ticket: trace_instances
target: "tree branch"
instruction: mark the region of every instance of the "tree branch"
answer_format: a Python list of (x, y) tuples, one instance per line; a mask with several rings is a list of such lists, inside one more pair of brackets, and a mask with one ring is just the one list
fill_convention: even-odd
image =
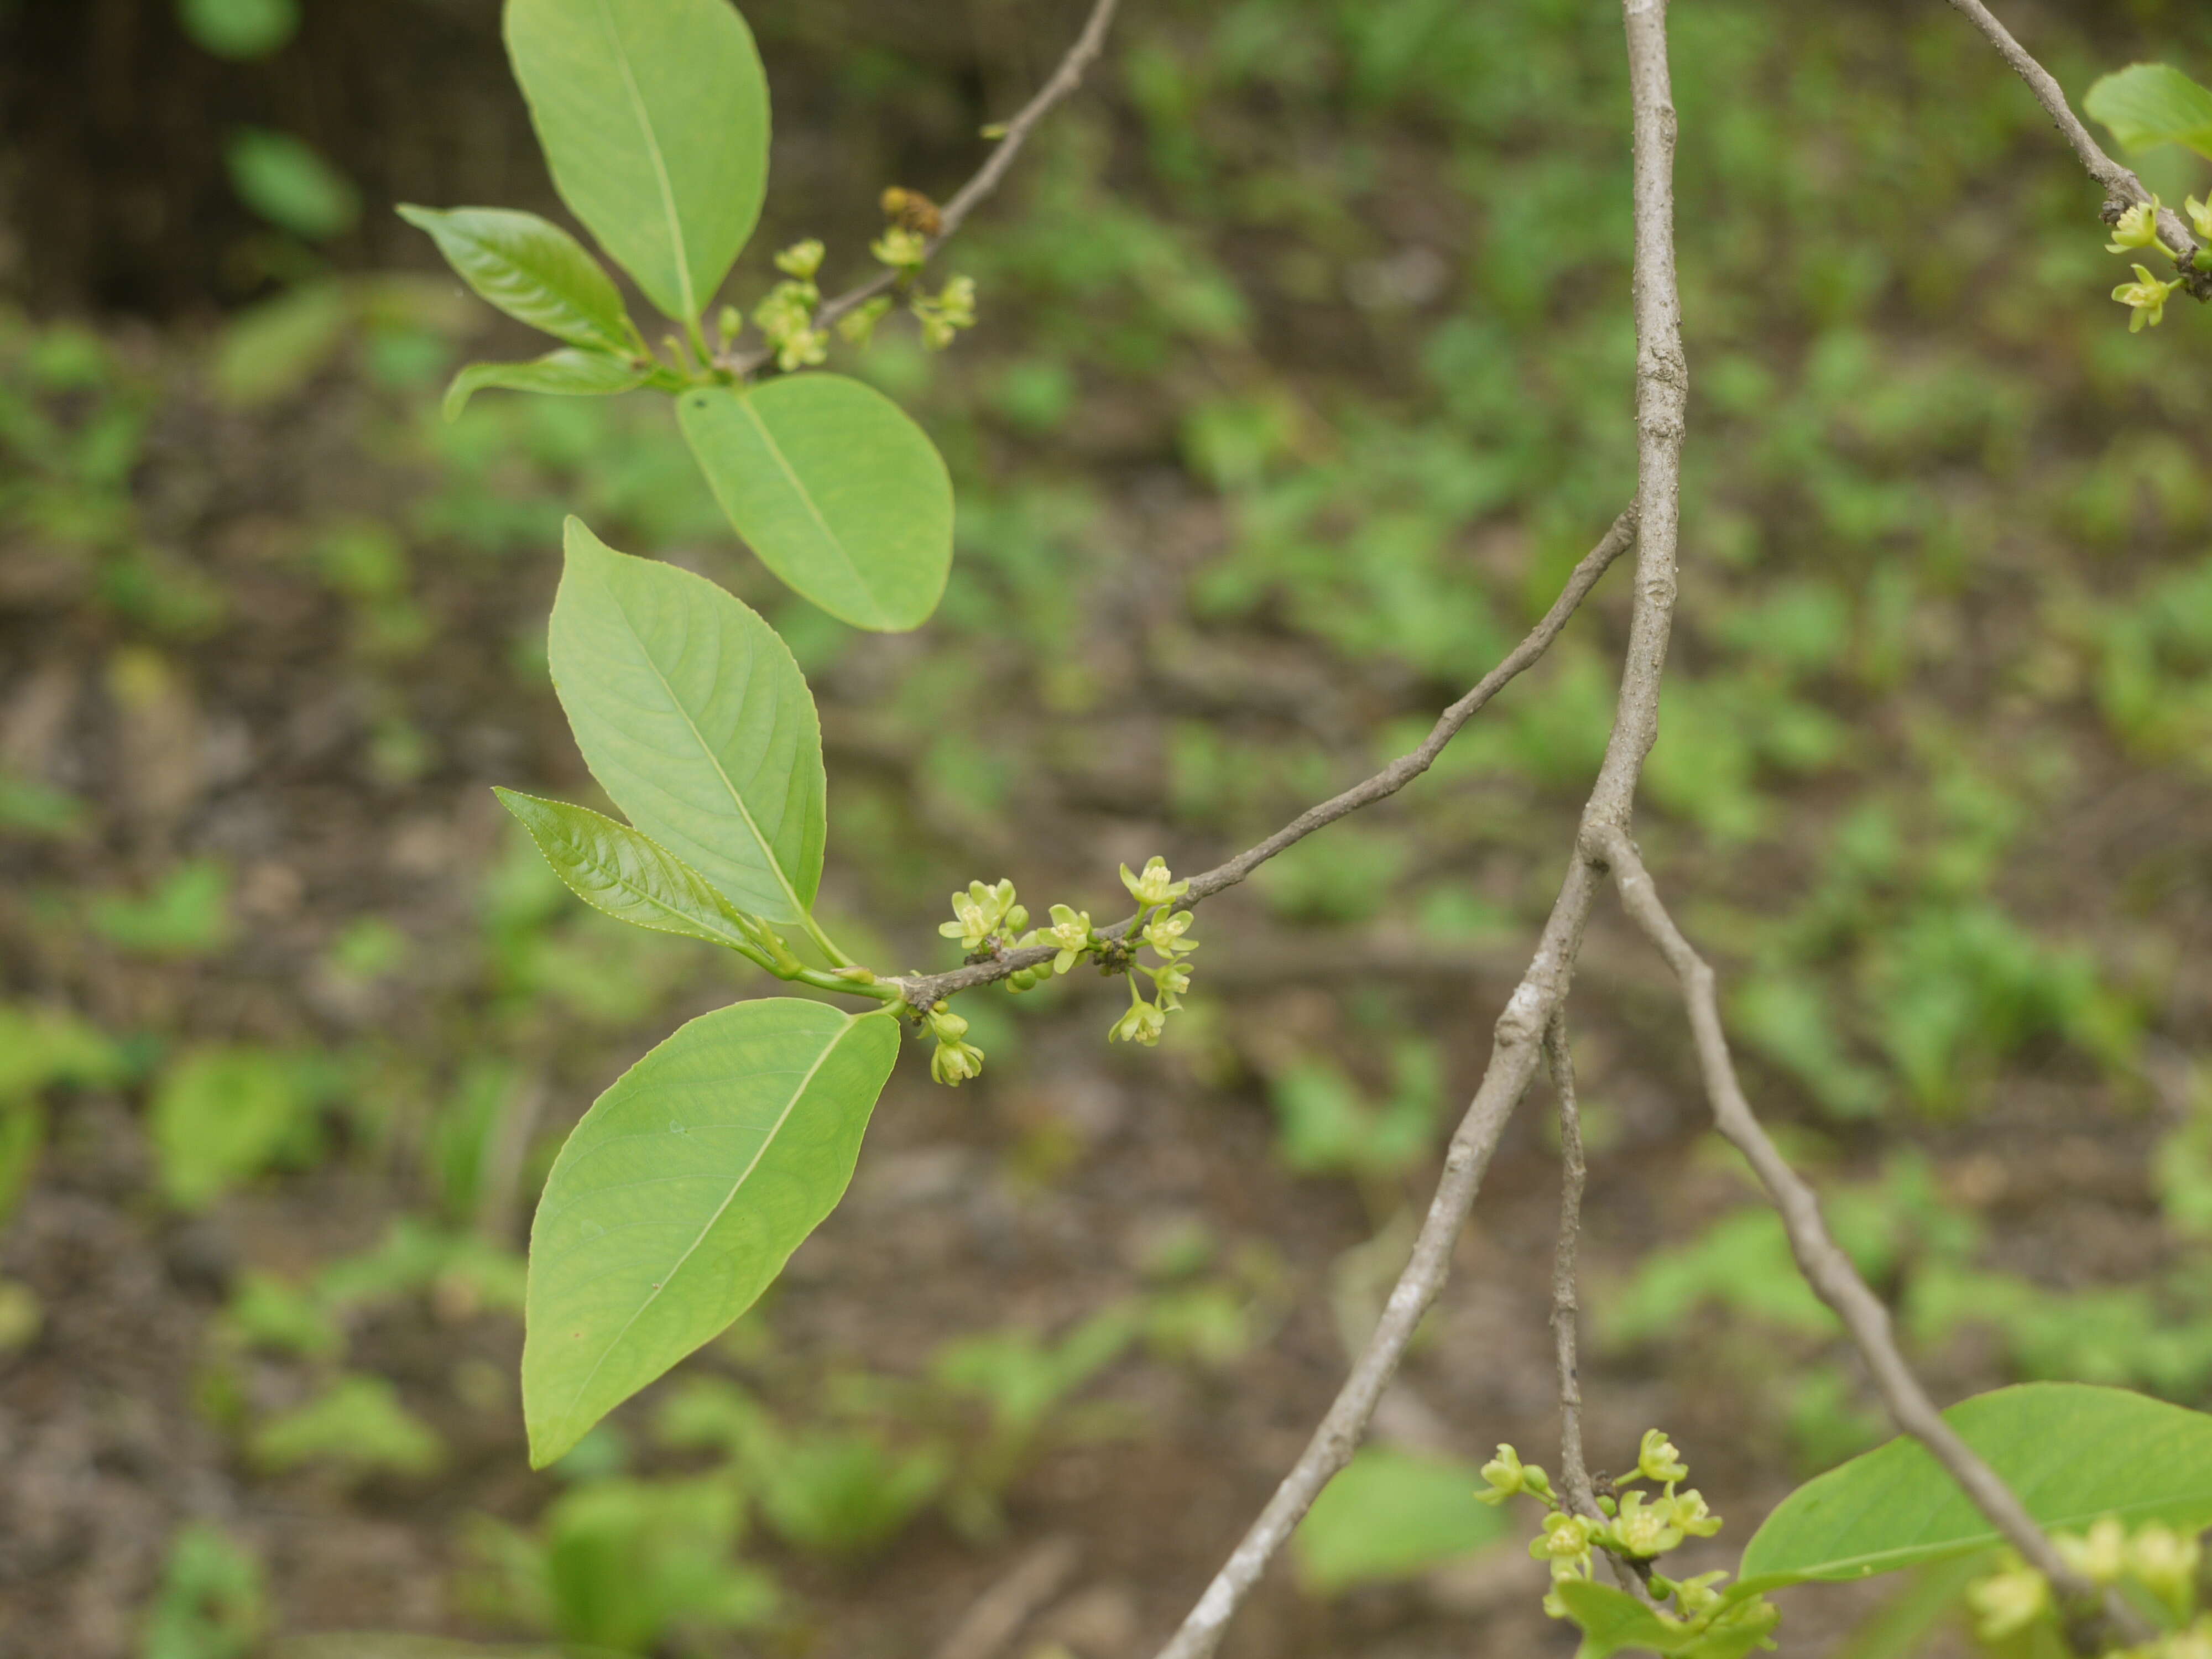
[[(2148, 1640), (2152, 1632), (2134, 1611), (2073, 1571), (2008, 1487), (1944, 1420), (1907, 1364), (1894, 1340), (1887, 1312), (1832, 1237), (1814, 1192), (1790, 1167), (1757, 1120), (1738, 1081), (1720, 1017), (1715, 974), (1684, 937), (1665, 908), (1632, 842), (1622, 830), (1600, 829), (1586, 844), (1611, 870), (1625, 908), (1666, 957), (1680, 980), (1711, 1110), (1721, 1133), (1746, 1155), (1782, 1219), (1795, 1257), (1806, 1280), (1841, 1320), (1899, 1428), (1922, 1443), (2024, 1560), (2051, 1582), (2063, 1601), (2077, 1607), (2101, 1608), (2104, 1620), (2132, 1642)], [(2086, 1654), (2101, 1646), (2076, 1632), (2076, 1646)]]
[(1572, 1512), (1601, 1519), (1586, 1463), (1583, 1441), (1577, 1353), (1577, 1256), (1586, 1173), (1571, 1058), (1567, 1042), (1563, 1014), (1555, 1014), (1544, 1036), (1544, 1054), (1557, 1104), (1563, 1173), (1560, 1217), (1555, 1247), (1551, 1325), (1553, 1332), (1562, 1423), (1560, 1468), (1565, 1496)]
[[(1563, 1011), (1555, 1013), (1543, 1036), (1544, 1054), (1557, 1105), (1563, 1172), (1560, 1216), (1554, 1255), (1553, 1307), (1550, 1322), (1553, 1334), (1561, 1416), (1561, 1491), (1569, 1511), (1601, 1522), (1605, 1518), (1599, 1508), (1585, 1458), (1581, 1418), (1583, 1401), (1579, 1385), (1577, 1256), (1586, 1172), (1573, 1068)], [(1608, 1550), (1600, 1552), (1621, 1589), (1648, 1601), (1648, 1593), (1632, 1569)]]
[[(939, 228), (927, 242), (925, 258), (934, 258), (973, 211), (1000, 186), (1036, 125), (1057, 106), (1079, 88), (1085, 71), (1099, 55), (1120, 0), (1096, 0), (1084, 27), (1050, 77), (1003, 129), (985, 163), (940, 210)], [(824, 329), (873, 298), (894, 289), (908, 272), (888, 269), (823, 302), (815, 311), (814, 325)], [(774, 353), (764, 347), (741, 352), (724, 352), (718, 365), (742, 377), (750, 376), (772, 359)]]
[[(2106, 220), (2115, 219), (2124, 207), (2151, 202), (2153, 197), (2134, 172), (2109, 156), (2072, 110), (2058, 82), (2020, 43), (1980, 0), (1948, 0), (1952, 6), (1973, 23), (2028, 87), (2093, 178), (2107, 193)], [(2158, 216), (2159, 231), (2166, 246), (2179, 253), (2177, 264), (2192, 296), (2202, 301), (2212, 298), (2212, 274), (2196, 270), (2192, 261), (2202, 245), (2172, 209), (2162, 207)]]
[(1636, 512), (1637, 582), (1628, 647), (1613, 731), (1564, 882), (1528, 966), (1497, 1023), (1492, 1053), (1474, 1099), (1451, 1140), (1436, 1194), (1375, 1333), (1301, 1455), (1158, 1658), (1205, 1659), (1215, 1650), (1234, 1613), (1328, 1480), (1349, 1461), (1422, 1317), (1446, 1282), (1451, 1251), (1506, 1122), (1534, 1074), (1543, 1035), (1564, 1002), (1598, 884), (1598, 866), (1585, 847), (1591, 830), (1626, 825), (1644, 759), (1656, 735), (1658, 696), (1675, 602), (1680, 453), (1687, 390), (1674, 255), (1672, 169), (1675, 125), (1668, 67), (1664, 0), (1624, 0), (1634, 127), (1634, 308), (1638, 344), (1636, 395), (1639, 463)]
[[(1518, 645), (1472, 689), (1443, 713), (1420, 744), (1372, 776), (1303, 813), (1283, 829), (1230, 860), (1192, 878), (1182, 903), (1191, 906), (1242, 881), (1261, 865), (1318, 830), (1396, 793), (1430, 768), (1450, 740), (1495, 695), (1544, 653), (1605, 571), (1635, 540), (1637, 509), (1632, 506), (1618, 516), (1605, 535), (1577, 564), (1554, 604)], [(1056, 947), (1032, 946), (939, 974), (912, 975), (895, 981), (910, 1006), (925, 1009), (940, 999), (988, 984), (1022, 969), (1052, 960)], [(1096, 930), (1103, 939), (1123, 938), (1135, 918)]]

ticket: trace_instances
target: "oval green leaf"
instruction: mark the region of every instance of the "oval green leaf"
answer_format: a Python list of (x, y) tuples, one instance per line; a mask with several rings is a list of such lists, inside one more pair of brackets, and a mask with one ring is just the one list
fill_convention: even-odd
[(2104, 76), (2093, 85), (2082, 105), (2089, 116), (2109, 127), (2123, 147), (2135, 151), (2172, 143), (2212, 157), (2212, 93), (2179, 70), (2161, 64), (2141, 64)]
[(691, 867), (744, 913), (780, 923), (802, 921), (818, 886), (826, 833), (825, 783), (817, 713), (790, 650), (760, 617), (715, 585), (686, 570), (609, 550), (578, 519), (567, 520), (565, 566), (552, 612), (548, 646), (554, 684), (591, 772), (635, 828)]
[(769, 137), (769, 90), (751, 33), (728, 0), (507, 0), (505, 32), (508, 52), (556, 185), (563, 201), (663, 313), (684, 322), (697, 318), (720, 285), (757, 221), (764, 191)]
[(562, 228), (533, 214), (501, 209), (465, 208), (442, 211), (403, 204), (395, 210), (404, 220), (430, 234), (452, 267), (479, 296), (509, 316), (576, 347), (627, 357), (635, 349), (627, 314), (611, 278), (586, 249)]
[(642, 927), (684, 935), (754, 954), (757, 948), (735, 908), (693, 869), (631, 827), (584, 808), (495, 787), (493, 793), (528, 831), (556, 872), (580, 897), (606, 914)]
[(778, 378), (742, 392), (720, 386), (688, 392), (679, 398), (679, 417), (686, 440), (731, 524), (778, 578), (832, 616), (862, 629), (896, 632), (918, 627), (933, 611), (943, 592), (952, 557), (953, 496), (946, 466), (924, 431), (890, 399), (861, 382), (825, 373)]
[[(2133, 1522), (2157, 1520), (2192, 1533), (2212, 1523), (2212, 1417), (2122, 1389), (2050, 1382), (2002, 1389), (1960, 1401), (1944, 1418), (2009, 1486), (2039, 1526), (2079, 1532), (2101, 1515), (2118, 1515)], [(2002, 1541), (1985, 1519), (1919, 1443), (1900, 1437), (1797, 1488), (1775, 1510), (1747, 1546), (1735, 1595), (1807, 1581), (1850, 1579), (1946, 1559)]]
[(623, 359), (567, 347), (537, 359), (521, 362), (471, 364), (457, 373), (442, 402), (445, 419), (457, 420), (476, 392), (484, 389), (506, 389), (547, 395), (610, 396), (635, 389), (649, 378), (648, 372)]
[(848, 1185), (866, 1126), (897, 1054), (898, 1024), (886, 1012), (854, 1017), (819, 1003), (781, 998), (744, 1002), (691, 1021), (639, 1061), (593, 1103), (556, 1159), (535, 1216), (531, 1241), (522, 1382), (532, 1463), (541, 1468), (562, 1455), (600, 1418), (726, 1328), (760, 1295), (799, 1244), (835, 1206)]

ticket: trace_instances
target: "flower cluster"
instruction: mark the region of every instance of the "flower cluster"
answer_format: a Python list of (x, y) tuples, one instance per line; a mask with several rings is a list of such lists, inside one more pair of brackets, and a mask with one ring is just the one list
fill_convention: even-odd
[[(1729, 1601), (1717, 1587), (1729, 1575), (1717, 1571), (1676, 1582), (1649, 1571), (1649, 1563), (1692, 1537), (1711, 1537), (1723, 1524), (1698, 1492), (1676, 1490), (1689, 1470), (1665, 1432), (1654, 1428), (1642, 1437), (1635, 1471), (1612, 1482), (1613, 1492), (1596, 1498), (1599, 1516), (1575, 1514), (1565, 1505), (1542, 1468), (1523, 1462), (1511, 1446), (1500, 1444), (1497, 1456), (1480, 1470), (1486, 1488), (1476, 1494), (1478, 1501), (1496, 1505), (1519, 1493), (1534, 1497), (1547, 1507), (1540, 1532), (1528, 1547), (1532, 1558), (1548, 1563), (1555, 1586), (1544, 1607), (1554, 1619), (1570, 1616), (1557, 1588), (1563, 1581), (1592, 1579), (1595, 1551), (1602, 1550), (1638, 1566), (1656, 1597), (1674, 1601), (1688, 1629), (1700, 1632), (1725, 1626), (1749, 1644), (1763, 1638), (1779, 1615), (1761, 1596)], [(1661, 1485), (1659, 1497), (1631, 1488), (1643, 1480)]]
[[(775, 354), (779, 368), (786, 372), (823, 362), (827, 356), (828, 334), (814, 325), (814, 313), (822, 296), (815, 281), (825, 251), (819, 240), (807, 239), (781, 251), (774, 260), (787, 279), (777, 283), (755, 308), (751, 319)], [(724, 334), (735, 332), (726, 315)]]
[[(1121, 877), (1139, 908), (1127, 927), (1110, 938), (1096, 931), (1090, 913), (1058, 902), (1048, 907), (1049, 926), (1031, 929), (1030, 915), (1010, 879), (988, 884), (977, 879), (950, 896), (954, 920), (940, 924), (940, 935), (958, 941), (969, 961), (999, 960), (1009, 951), (1046, 947), (1054, 951), (1051, 959), (1018, 968), (1002, 981), (1010, 994), (1026, 991), (1087, 958), (1097, 961), (1102, 972), (1124, 974), (1129, 981), (1131, 1005), (1109, 1030), (1109, 1039), (1155, 1044), (1191, 983), (1190, 955), (1200, 943), (1189, 935), (1194, 915), (1174, 908), (1191, 883), (1175, 879), (1162, 859), (1154, 856), (1139, 873), (1122, 865)], [(976, 1073), (965, 1060), (947, 1059), (940, 1045), (939, 1081), (956, 1083)], [(939, 1009), (926, 1018), (933, 1030), (954, 1018)], [(1149, 1000), (1139, 988), (1139, 975), (1151, 979), (1154, 993)], [(979, 1067), (981, 1054), (958, 1044)], [(1143, 950), (1157, 958), (1152, 964), (1135, 959)]]
[[(2130, 308), (2130, 332), (2161, 323), (2166, 302), (2174, 290), (2185, 286), (2185, 277), (2160, 280), (2142, 264), (2132, 264), (2136, 281), (2120, 283), (2112, 291), (2112, 299)], [(2115, 222), (2106, 252), (2120, 255), (2148, 248), (2179, 264), (2182, 256), (2165, 243), (2157, 223), (2163, 205), (2154, 194), (2148, 202), (2129, 206)], [(2191, 197), (2184, 205), (2198, 237), (2212, 243), (2212, 204)], [(2212, 252), (2200, 252), (2195, 259), (2197, 269), (2212, 268)]]
[[(1181, 996), (1190, 986), (1190, 964), (1184, 959), (1199, 944), (1188, 936), (1193, 913), (1174, 910), (1174, 902), (1188, 892), (1189, 881), (1175, 881), (1164, 860), (1155, 855), (1140, 872), (1132, 872), (1125, 863), (1119, 870), (1122, 882), (1139, 906), (1126, 939), (1133, 951), (1139, 943), (1159, 958), (1158, 966), (1129, 962), (1127, 976), (1132, 1005), (1109, 1031), (1109, 1039), (1152, 1045), (1160, 1039), (1167, 1014), (1182, 1007)], [(1156, 996), (1148, 1002), (1139, 989), (1138, 976), (1141, 974), (1152, 979)]]
[(975, 284), (970, 277), (957, 276), (949, 280), (934, 299), (917, 293), (909, 303), (909, 308), (921, 327), (924, 346), (929, 350), (943, 350), (951, 344), (958, 331), (973, 326), (975, 320)]
[(945, 1002), (939, 1001), (923, 1018), (922, 1024), (938, 1044), (932, 1058), (932, 1076), (936, 1082), (953, 1087), (980, 1074), (985, 1056), (983, 1051), (963, 1041), (969, 1025), (965, 1018), (951, 1012)]
[[(2145, 1594), (2172, 1626), (2149, 1642), (2124, 1650), (2110, 1659), (2212, 1659), (2212, 1616), (2197, 1613), (2197, 1579), (2202, 1552), (2197, 1538), (2153, 1520), (2130, 1533), (2118, 1518), (2108, 1516), (2094, 1522), (2085, 1535), (2055, 1534), (2051, 1541), (2068, 1565), (2091, 1583), (2103, 1589), (2128, 1588)], [(1965, 1595), (1978, 1635), (1986, 1642), (2000, 1642), (2057, 1619), (2059, 1611), (2049, 1582), (2008, 1551), (1994, 1573), (1969, 1585)]]

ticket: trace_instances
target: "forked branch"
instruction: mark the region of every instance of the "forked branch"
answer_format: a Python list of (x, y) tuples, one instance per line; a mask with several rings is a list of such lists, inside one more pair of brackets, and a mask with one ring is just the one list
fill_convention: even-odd
[[(1594, 833), (1589, 849), (1610, 869), (1628, 915), (1662, 951), (1680, 980), (1711, 1108), (1720, 1133), (1745, 1155), (1782, 1218), (1794, 1255), (1806, 1280), (1839, 1317), (1898, 1427), (1922, 1443), (2023, 1559), (2049, 1580), (2063, 1601), (2074, 1607), (2101, 1608), (2104, 1620), (2132, 1642), (2148, 1641), (2153, 1632), (2131, 1607), (2098, 1589), (2069, 1567), (2009, 1488), (1945, 1421), (1906, 1363), (1895, 1340), (1887, 1312), (1828, 1231), (1816, 1194), (1784, 1160), (1753, 1113), (1738, 1079), (1720, 1018), (1715, 975), (1674, 924), (1626, 832), (1614, 827)], [(2076, 1632), (2076, 1644), (2085, 1652), (2097, 1650), (2094, 1632)]]
[[(1544, 1034), (1564, 1003), (1600, 878), (1581, 838), (1529, 964), (1497, 1023), (1492, 1052), (1473, 1101), (1450, 1141), (1437, 1190), (1377, 1327), (1303, 1453), (1162, 1652), (1158, 1659), (1205, 1659), (1217, 1649), (1230, 1620), (1323, 1486), (1351, 1458), (1420, 1322), (1448, 1278), (1450, 1254), (1505, 1125), (1539, 1066)], [(1605, 758), (1582, 817), (1583, 830), (1627, 823), (1644, 759), (1656, 735), (1659, 692), (1675, 601), (1680, 453), (1688, 384), (1681, 344), (1673, 240), (1672, 162), (1675, 126), (1668, 65), (1664, 0), (1624, 0), (1634, 128), (1634, 308), (1638, 343), (1636, 398), (1639, 459), (1636, 513), (1637, 581), (1622, 684)]]

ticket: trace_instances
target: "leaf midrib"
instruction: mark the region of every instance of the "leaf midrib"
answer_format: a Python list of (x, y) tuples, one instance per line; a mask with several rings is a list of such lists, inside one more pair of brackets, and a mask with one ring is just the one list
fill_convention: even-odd
[(615, 23), (609, 0), (598, 0), (598, 11), (613, 47), (614, 55), (634, 114), (643, 137), (659, 187), (672, 245), (684, 321), (694, 321), (700, 311), (691, 277), (687, 246), (663, 152), (634, 73), (627, 47)]
[(800, 899), (781, 865), (777, 851), (762, 830), (714, 750), (653, 655), (652, 650), (630, 618), (629, 611), (609, 586), (608, 590), (639, 648), (643, 659), (717, 776), (721, 781), (744, 826), (761, 851), (768, 869), (794, 913), (793, 920), (803, 922), (811, 911)]
[(833, 549), (866, 601), (876, 621), (884, 622), (883, 608), (875, 593), (842, 542), (827, 521), (811, 492), (804, 485), (765, 422), (760, 418), (749, 396), (739, 394), (735, 400), (754, 428), (789, 486), (803, 502), (813, 521)]
[(609, 1340), (592, 1368), (577, 1386), (560, 1418), (564, 1425), (571, 1418), (588, 1387), (632, 1328), (672, 1284), (688, 1261), (710, 1234), (766, 1156), (817, 1074), (861, 1016), (847, 1015), (844, 1023), (823, 1044), (821, 1051), (807, 1068), (748, 1164), (732, 1183), (729, 1191), (655, 1287), (648, 1291), (638, 1308)]

